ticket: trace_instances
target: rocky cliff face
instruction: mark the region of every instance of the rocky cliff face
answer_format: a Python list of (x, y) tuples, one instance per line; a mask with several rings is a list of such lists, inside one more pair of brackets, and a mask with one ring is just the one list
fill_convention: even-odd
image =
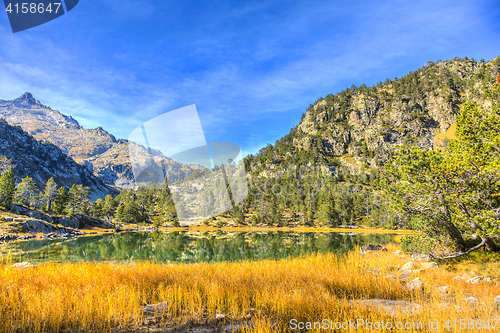
[[(371, 87), (351, 87), (339, 93), (321, 98), (308, 108), (297, 127), (274, 145), (263, 149), (259, 154), (267, 158), (256, 158), (249, 162), (262, 164), (271, 159), (273, 163), (263, 169), (272, 169), (283, 162), (294, 164), (294, 157), (305, 151), (311, 152), (312, 156), (319, 156), (326, 165), (336, 161), (346, 165), (360, 165), (364, 163), (374, 166), (382, 166), (399, 144), (412, 144), (428, 149), (433, 149), (453, 132), (455, 117), (460, 111), (461, 105), (467, 100), (471, 100), (484, 106), (486, 100), (482, 94), (482, 88), (491, 85), (500, 69), (500, 57), (491, 62), (487, 63), (465, 58), (461, 59), (455, 58), (448, 61), (429, 62), (423, 67), (400, 78), (379, 83)], [(255, 169), (263, 170), (261, 165)]]
[(82, 128), (75, 119), (43, 105), (28, 92), (20, 97), (10, 101), (0, 100), (0, 118), (6, 119), (9, 124), (22, 126), (23, 130), (34, 136), (38, 140), (46, 140), (56, 145), (65, 153), (80, 162), (86, 158), (98, 154), (102, 153), (109, 149), (116, 141), (114, 137), (99, 127), (97, 129), (89, 130)]
[(15, 166), (14, 171), (15, 175), (20, 179), (28, 176), (32, 177), (39, 189), (43, 189), (48, 179), (53, 177), (56, 182), (59, 186), (65, 186), (69, 188), (74, 184), (81, 184), (90, 188), (90, 197), (93, 201), (100, 197), (103, 198), (108, 194), (115, 194), (117, 191), (110, 187), (105, 185), (101, 180), (96, 177), (85, 167), (77, 163), (60, 149), (51, 143), (46, 141), (42, 142), (36, 140), (32, 136), (25, 132), (18, 126), (15, 127), (10, 125), (4, 120), (0, 120), (0, 155), (5, 156), (10, 159)]
[[(77, 121), (70, 116), (65, 115), (42, 104), (27, 92), (15, 100), (0, 100), (0, 118), (4, 118), (9, 124), (20, 127), (39, 141), (53, 143), (69, 156), (92, 172), (106, 184), (122, 187), (134, 187), (134, 177), (128, 151), (128, 141), (124, 140), (117, 141), (115, 137), (100, 127), (93, 129), (85, 129), (79, 125)], [(191, 173), (193, 168), (173, 161), (161, 155), (155, 157), (155, 163), (163, 168), (172, 182)], [(146, 149), (143, 149), (146, 158), (148, 158)]]

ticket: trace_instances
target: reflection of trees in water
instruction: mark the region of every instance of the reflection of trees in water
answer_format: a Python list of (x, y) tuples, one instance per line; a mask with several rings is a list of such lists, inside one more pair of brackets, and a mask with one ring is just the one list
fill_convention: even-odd
[(145, 232), (125, 233), (88, 237), (66, 240), (48, 240), (32, 241), (9, 244), (0, 249), (0, 253), (14, 252), (23, 253), (22, 260), (68, 260), (72, 261), (89, 260), (147, 260), (161, 262), (196, 262), (233, 261), (257, 259), (278, 259), (316, 253), (335, 253), (340, 255), (352, 250), (355, 246), (370, 243), (383, 244), (394, 242), (394, 235), (383, 234), (353, 235), (334, 233), (261, 232), (246, 232), (231, 234), (219, 231), (200, 233), (178, 232), (162, 233), (158, 232), (150, 233)]

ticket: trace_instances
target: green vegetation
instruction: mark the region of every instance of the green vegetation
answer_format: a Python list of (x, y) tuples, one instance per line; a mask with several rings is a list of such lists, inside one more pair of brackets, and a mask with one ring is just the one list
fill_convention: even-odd
[(404, 216), (411, 228), (418, 231), (416, 235), (408, 237), (405, 241), (405, 249), (411, 251), (424, 251), (434, 253), (447, 253), (450, 248), (457, 253), (447, 254), (447, 258), (461, 256), (483, 247), (491, 252), (499, 250), (500, 238), (499, 222), (500, 212), (500, 155), (500, 86), (496, 85), (485, 90), (485, 95), (490, 99), (492, 107), (481, 108), (475, 103), (467, 102), (456, 119), (457, 129), (457, 138), (450, 141), (446, 150), (425, 151), (417, 147), (401, 149), (396, 160), (386, 166), (387, 176), (382, 183), (384, 188), (392, 197), (393, 206), (398, 213)]

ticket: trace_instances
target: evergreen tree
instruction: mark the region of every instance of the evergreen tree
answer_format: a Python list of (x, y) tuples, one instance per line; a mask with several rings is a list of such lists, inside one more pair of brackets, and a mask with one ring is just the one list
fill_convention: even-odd
[(107, 218), (109, 223), (113, 216), (115, 216), (118, 205), (118, 202), (114, 199), (112, 195), (108, 194), (105, 198), (102, 209), (102, 217)]
[(53, 200), (57, 197), (57, 185), (52, 176), (47, 182), (45, 188), (43, 197), (47, 204), (47, 210), (50, 212), (52, 209), (52, 204)]
[[(457, 128), (456, 133), (457, 139), (451, 140), (446, 151), (435, 150), (427, 151), (417, 148), (402, 149), (397, 160), (392, 164), (387, 164), (386, 169), (388, 178), (384, 180), (384, 190), (392, 196), (395, 214), (408, 221), (410, 227), (416, 231), (416, 235), (408, 237), (403, 241), (404, 248), (409, 251), (425, 251), (443, 258), (452, 258), (464, 255), (483, 247), (490, 251), (500, 251), (500, 233), (499, 228), (500, 192), (500, 157), (498, 153), (500, 145), (500, 86), (484, 92), (492, 101), (492, 108), (481, 109), (475, 104), (467, 102), (456, 119)], [(437, 249), (446, 249), (441, 253), (437, 253)]]
[(68, 195), (64, 186), (61, 186), (58, 191), (58, 193), (54, 201), (53, 211), (57, 214), (61, 214), (66, 211), (66, 207), (68, 200)]
[(68, 197), (66, 207), (66, 211), (69, 215), (78, 214), (85, 214), (90, 206), (90, 202), (88, 198), (90, 188), (86, 187), (83, 187), (83, 185), (73, 185), (68, 193)]
[(1, 206), (9, 210), (13, 201), (16, 189), (15, 182), (15, 178), (12, 165), (1, 175), (0, 180), (0, 206)]
[(31, 177), (27, 176), (21, 180), (16, 189), (15, 196), (16, 203), (18, 203), (27, 206), (28, 208), (37, 206), (37, 201), (39, 201), (38, 193), (38, 189), (35, 183)]

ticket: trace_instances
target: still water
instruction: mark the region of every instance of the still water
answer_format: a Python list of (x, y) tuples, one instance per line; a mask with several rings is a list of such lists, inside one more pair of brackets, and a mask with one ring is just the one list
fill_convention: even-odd
[(352, 250), (356, 245), (360, 246), (369, 243), (380, 244), (395, 243), (395, 234), (315, 233), (283, 232), (201, 232), (183, 231), (181, 232), (132, 232), (83, 237), (70, 239), (38, 240), (11, 243), (0, 246), (0, 260), (14, 262), (27, 261), (34, 262), (55, 261), (59, 262), (100, 261), (144, 261), (185, 263), (277, 259), (307, 255), (315, 253), (329, 253), (344, 254)]

